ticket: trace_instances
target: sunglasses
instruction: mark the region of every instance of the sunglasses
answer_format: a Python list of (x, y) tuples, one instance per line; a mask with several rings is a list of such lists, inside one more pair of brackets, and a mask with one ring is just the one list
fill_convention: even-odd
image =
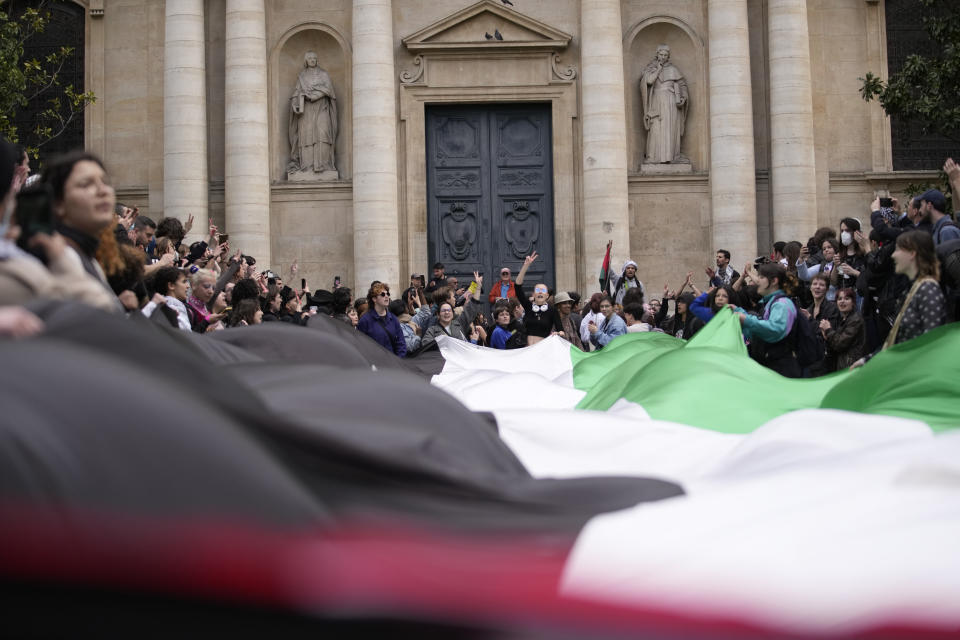
[(390, 297), (390, 292), (388, 291), (383, 291), (379, 294), (377, 295), (382, 296)]
[(535, 294), (536, 293), (548, 293), (548, 288), (538, 287), (534, 289)]

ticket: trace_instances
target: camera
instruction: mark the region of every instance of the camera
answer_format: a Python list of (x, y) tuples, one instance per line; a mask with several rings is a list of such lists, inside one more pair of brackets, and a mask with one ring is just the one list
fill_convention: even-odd
[(893, 207), (893, 202), (892, 198), (888, 197), (879, 198), (880, 207), (884, 208), (888, 208), (888, 209)]

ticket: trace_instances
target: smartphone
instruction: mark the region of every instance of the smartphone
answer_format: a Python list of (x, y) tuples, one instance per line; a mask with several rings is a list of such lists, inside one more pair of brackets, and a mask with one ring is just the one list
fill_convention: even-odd
[(51, 234), (54, 230), (54, 218), (52, 210), (52, 190), (48, 184), (40, 183), (20, 191), (16, 197), (16, 218), (21, 230), (21, 234), (18, 240), (18, 244), (23, 250), (28, 250), (29, 241), (37, 233)]
[(218, 240), (220, 244), (222, 244), (226, 243), (229, 239), (229, 234), (219, 234), (218, 236)]
[(341, 283), (341, 277), (339, 276), (335, 276), (334, 281), (334, 288), (339, 288)]
[(306, 290), (307, 287), (305, 278), (302, 278), (301, 281), (301, 291)]
[(886, 208), (893, 208), (893, 203), (892, 198), (888, 197), (881, 197), (879, 200), (881, 207)]

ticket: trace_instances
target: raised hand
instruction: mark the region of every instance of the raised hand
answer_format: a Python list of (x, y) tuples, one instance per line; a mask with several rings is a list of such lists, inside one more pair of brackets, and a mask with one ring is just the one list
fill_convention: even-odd
[(194, 214), (190, 213), (188, 216), (187, 222), (183, 225), (185, 234), (188, 234), (191, 230), (193, 226), (194, 222)]
[(538, 257), (538, 254), (535, 250), (531, 255), (527, 256), (524, 261), (527, 266), (531, 265)]
[(951, 158), (947, 158), (943, 166), (943, 171), (947, 174), (948, 178), (952, 180), (956, 179), (960, 179), (960, 166)]
[(478, 271), (474, 271), (474, 279), (477, 283), (479, 288), (482, 285), (483, 277)]
[(705, 270), (706, 275), (712, 280), (717, 272), (712, 268), (710, 267), (706, 267)]

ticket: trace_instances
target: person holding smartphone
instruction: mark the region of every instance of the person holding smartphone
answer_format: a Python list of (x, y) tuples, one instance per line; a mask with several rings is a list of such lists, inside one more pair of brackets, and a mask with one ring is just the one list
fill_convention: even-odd
[[(17, 213), (18, 195), (14, 191), (15, 169), (18, 158), (14, 145), (0, 139), (0, 192), (2, 196), (0, 227), (0, 305), (19, 305), (38, 298), (76, 301), (111, 312), (120, 312), (122, 309), (115, 295), (98, 280), (86, 273), (80, 263), (71, 257), (64, 237), (49, 228), (53, 221), (52, 202), (41, 197), (30, 203), (38, 217), (44, 217), (48, 220), (47, 231), (37, 231), (24, 239), (24, 245), (41, 256), (43, 260), (23, 249), (17, 242), (23, 232)], [(28, 193), (19, 199), (24, 202), (35, 196)], [(31, 228), (40, 228), (31, 223)]]

